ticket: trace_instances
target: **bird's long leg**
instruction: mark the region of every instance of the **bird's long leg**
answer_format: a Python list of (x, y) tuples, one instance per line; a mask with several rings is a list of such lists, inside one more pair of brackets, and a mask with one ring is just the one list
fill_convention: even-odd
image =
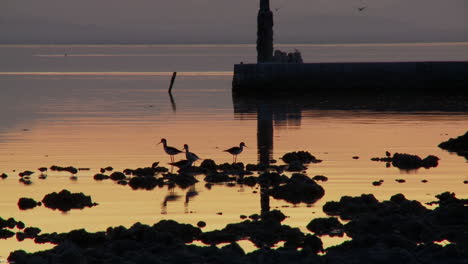
[(237, 155), (235, 155), (234, 158), (234, 163), (236, 163), (237, 159)]

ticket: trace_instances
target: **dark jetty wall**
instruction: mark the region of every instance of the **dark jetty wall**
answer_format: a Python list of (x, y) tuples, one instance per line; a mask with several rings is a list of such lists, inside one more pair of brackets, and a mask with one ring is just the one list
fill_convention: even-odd
[(266, 94), (280, 92), (292, 93), (297, 91), (315, 94), (400, 94), (426, 95), (430, 94), (451, 95), (468, 95), (468, 62), (462, 61), (454, 62), (360, 62), (338, 63), (274, 63), (238, 64), (234, 65), (234, 75), (232, 85), (233, 92), (241, 94), (258, 93)]

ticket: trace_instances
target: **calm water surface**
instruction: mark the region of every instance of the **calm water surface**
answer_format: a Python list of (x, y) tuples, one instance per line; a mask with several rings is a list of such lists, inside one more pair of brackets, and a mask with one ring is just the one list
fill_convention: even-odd
[[(231, 96), (232, 65), (240, 61), (251, 62), (255, 60), (255, 47), (250, 45), (105, 45), (19, 46), (0, 46), (0, 173), (6, 173), (11, 177), (0, 181), (0, 216), (24, 221), (26, 225), (40, 227), (44, 233), (61, 232), (79, 228), (95, 231), (118, 225), (129, 226), (136, 222), (152, 224), (164, 219), (172, 219), (185, 223), (196, 224), (200, 219), (207, 222), (206, 230), (221, 228), (228, 223), (240, 221), (239, 215), (260, 213), (260, 198), (255, 188), (244, 186), (227, 187), (221, 184), (208, 189), (204, 187), (203, 175), (197, 176), (200, 182), (189, 190), (160, 188), (150, 191), (136, 191), (109, 181), (95, 182), (92, 177), (103, 167), (112, 166), (117, 170), (149, 166), (156, 160), (166, 165), (170, 160), (158, 143), (162, 137), (167, 138), (169, 145), (181, 148), (185, 143), (201, 157), (214, 159), (217, 163), (232, 162), (232, 157), (222, 150), (244, 142), (249, 146), (237, 159), (245, 163), (258, 163), (257, 132), (262, 138), (265, 124), (272, 142), (272, 158), (278, 159), (288, 151), (307, 150), (324, 162), (310, 165), (307, 171), (308, 176), (325, 175), (330, 180), (321, 184), (326, 192), (325, 196), (312, 206), (301, 204), (294, 206), (278, 200), (271, 199), (271, 207), (281, 209), (288, 217), (284, 223), (304, 229), (311, 218), (324, 216), (321, 207), (326, 201), (337, 200), (342, 196), (372, 193), (379, 199), (388, 199), (397, 192), (425, 203), (434, 200), (434, 196), (445, 191), (455, 192), (458, 197), (468, 198), (467, 186), (462, 183), (468, 179), (468, 164), (465, 159), (437, 148), (440, 142), (465, 133), (468, 128), (468, 114), (457, 112), (420, 112), (328, 110), (313, 109), (300, 102), (278, 102), (274, 104), (247, 101)], [(300, 49), (306, 61), (349, 61), (468, 60), (468, 43), (446, 44), (330, 45), (283, 45), (284, 50)], [(40, 200), (48, 193), (62, 189), (88, 194), (100, 206), (62, 213), (41, 207), (25, 211), (18, 210), (17, 201), (21, 196)], [(424, 157), (431, 154), (441, 158), (439, 167), (408, 172), (371, 161), (370, 157), (382, 157), (386, 151), (409, 153)], [(27, 187), (18, 182), (18, 172), (52, 165), (83, 167), (91, 170), (78, 172), (78, 181), (70, 181), (69, 174), (49, 172), (47, 180), (38, 180), (38, 172), (32, 175), (33, 184)], [(11, 250), (19, 249), (34, 250), (50, 247), (35, 245), (29, 241), (19, 243), (14, 239), (0, 240), (0, 259), (6, 258)], [(166, 94), (172, 71), (178, 71), (172, 98)], [(167, 194), (181, 196), (178, 200), (162, 204)], [(185, 196), (188, 190), (199, 193), (187, 202)], [(371, 182), (383, 179), (382, 187), (373, 187)], [(326, 246), (337, 242), (331, 239), (324, 239)], [(400, 178), (406, 179), (406, 183), (394, 182)]]

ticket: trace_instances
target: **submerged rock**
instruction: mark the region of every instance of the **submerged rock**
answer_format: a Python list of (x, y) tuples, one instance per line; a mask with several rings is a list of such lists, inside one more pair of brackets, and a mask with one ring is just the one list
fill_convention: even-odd
[(317, 175), (312, 178), (312, 179), (316, 181), (321, 181), (325, 182), (328, 181), (328, 177), (321, 175)]
[(182, 174), (174, 174), (168, 173), (163, 177), (169, 181), (169, 184), (173, 183), (184, 189), (188, 187), (193, 185), (199, 181), (194, 177), (194, 176), (186, 174), (180, 173)]
[(24, 198), (20, 198), (18, 202), (18, 206), (21, 210), (25, 210), (35, 208), (37, 205), (38, 207), (38, 202), (31, 198), (26, 198), (22, 197)]
[(303, 165), (303, 163), (299, 160), (291, 160), (288, 165), (286, 170), (292, 172), (298, 172), (303, 171), (307, 169), (307, 167)]
[(295, 204), (302, 203), (300, 202), (311, 204), (323, 197), (325, 193), (324, 189), (318, 184), (307, 176), (299, 173), (294, 173), (286, 184), (275, 187), (270, 191), (272, 197), (276, 199), (282, 199), (288, 202)]
[(211, 183), (212, 183), (231, 182), (236, 180), (236, 178), (234, 177), (229, 176), (227, 173), (221, 172), (209, 172), (204, 179), (206, 182)]
[(72, 193), (67, 190), (63, 190), (58, 193), (55, 192), (45, 195), (42, 201), (46, 207), (53, 209), (57, 209), (61, 211), (68, 211), (72, 209), (82, 209), (85, 207), (92, 207), (98, 205), (92, 202), (91, 197), (86, 195), (82, 193)]
[[(417, 201), (407, 200), (403, 194), (393, 195), (389, 201), (380, 202), (370, 195), (362, 195), (358, 197), (342, 197), (339, 202), (329, 202), (324, 207), (324, 211), (328, 214), (338, 215), (343, 219), (352, 220), (344, 225), (345, 232), (352, 240), (327, 249), (327, 253), (324, 257), (325, 263), (445, 263), (458, 263), (462, 260), (468, 260), (468, 233), (465, 228), (468, 223), (468, 200), (457, 199), (453, 193), (446, 192), (436, 196), (440, 201), (432, 203), (440, 205), (433, 210), (429, 210)], [(450, 244), (443, 247), (434, 243), (446, 239)]]
[(35, 239), (41, 231), (41, 229), (34, 227), (28, 227), (24, 229), (23, 232), (18, 232), (16, 233), (16, 237), (18, 241), (23, 241), (23, 240), (28, 238), (31, 239)]
[(208, 171), (213, 172), (217, 171), (218, 166), (217, 165), (212, 159), (206, 159), (204, 160), (203, 160), (200, 166), (202, 168), (206, 169)]
[(97, 174), (96, 174), (93, 176), (94, 180), (100, 181), (105, 180), (110, 178), (110, 176), (103, 174), (99, 173)]
[(394, 167), (404, 170), (411, 170), (418, 169), (422, 167), (427, 169), (433, 167), (437, 167), (438, 165), (439, 158), (433, 155), (428, 155), (426, 158), (422, 159), (419, 156), (410, 154), (402, 153), (394, 153), (392, 157), (371, 158), (372, 161), (378, 161), (387, 162), (387, 166), (390, 162)]
[(124, 173), (120, 172), (114, 172), (110, 175), (110, 179), (114, 181), (119, 181), (124, 180), (126, 179), (126, 175)]
[(5, 228), (7, 228), (12, 229), (16, 227), (19, 222), (18, 222), (13, 218), (9, 218), (6, 220), (1, 217), (0, 218), (0, 229)]
[(135, 176), (137, 177), (133, 177), (129, 180), (128, 185), (134, 190), (141, 189), (148, 190), (152, 190), (156, 187), (160, 185), (164, 185), (164, 184), (163, 180), (158, 179), (152, 176)]
[(280, 224), (286, 217), (279, 211), (275, 210), (261, 215), (258, 219), (254, 221), (246, 220), (240, 223), (232, 224), (228, 224), (224, 229), (211, 231), (200, 234), (200, 239), (204, 244), (213, 245), (223, 243), (233, 243), (240, 240), (248, 239), (260, 248), (271, 247), (280, 241), (284, 241), (287, 248), (294, 249), (307, 246), (312, 249), (314, 254), (322, 250), (322, 244), (320, 239), (316, 237), (314, 245), (298, 228), (294, 228)]
[[(105, 232), (90, 233), (83, 229), (60, 234), (38, 234), (36, 230), (30, 230), (32, 236), (36, 235), (35, 242), (39, 243), (50, 242), (58, 245), (51, 249), (33, 253), (27, 253), (21, 250), (11, 252), (7, 260), (18, 264), (29, 263), (214, 263), (241, 264), (262, 263), (266, 264), (281, 263), (305, 264), (310, 263), (344, 264), (367, 263), (428, 263), (464, 263), (468, 261), (468, 233), (466, 229), (468, 221), (468, 200), (457, 198), (454, 193), (446, 192), (436, 196), (438, 207), (433, 210), (428, 209), (416, 201), (409, 200), (402, 194), (396, 194), (387, 201), (380, 202), (371, 195), (362, 195), (358, 197), (343, 196), (338, 202), (328, 202), (324, 208), (324, 212), (333, 212), (341, 218), (351, 220), (343, 225), (335, 218), (313, 219), (306, 227), (317, 234), (337, 235), (342, 229), (351, 240), (324, 250), (321, 239), (315, 235), (302, 233), (299, 229), (282, 224), (286, 216), (276, 209), (256, 216), (254, 221), (246, 220), (242, 222), (229, 224), (224, 229), (202, 232), (199, 228), (169, 220), (164, 220), (152, 226), (137, 223), (129, 228), (121, 226), (108, 228)], [(258, 249), (247, 254), (237, 243), (241, 240), (250, 240)], [(0, 223), (14, 227), (14, 219), (0, 221)], [(195, 239), (211, 246), (198, 246), (191, 244)], [(445, 239), (448, 244), (443, 246), (434, 243)], [(214, 246), (221, 243), (229, 243), (221, 248)], [(278, 247), (278, 242), (284, 242), (283, 246)], [(26, 232), (21, 232), (21, 236), (25, 236)]]
[(7, 239), (12, 237), (15, 236), (15, 233), (9, 230), (5, 229), (0, 229), (0, 239)]
[(376, 181), (372, 182), (373, 187), (374, 186), (378, 186), (383, 185), (381, 184), (385, 181), (383, 180), (378, 180), (380, 181)]
[(318, 163), (322, 161), (318, 159), (310, 153), (306, 151), (298, 151), (296, 152), (290, 152), (283, 155), (281, 159), (286, 163), (290, 164), (291, 162), (296, 161), (300, 162), (302, 164), (314, 163)]
[(448, 140), (439, 144), (438, 147), (451, 152), (456, 152), (458, 155), (463, 156), (468, 159), (468, 130), (465, 134), (460, 136), (456, 138), (451, 138)]
[(318, 218), (311, 220), (307, 226), (306, 226), (308, 230), (320, 236), (324, 235), (337, 236), (343, 236), (344, 232), (344, 227), (342, 223), (336, 218), (335, 217), (331, 217), (329, 218)]
[(270, 187), (279, 186), (280, 184), (284, 184), (288, 182), (289, 182), (290, 179), (287, 176), (276, 173), (264, 172), (258, 178), (258, 183), (259, 183), (261, 187)]
[(55, 171), (66, 171), (72, 174), (76, 174), (78, 171), (78, 169), (72, 166), (63, 167), (55, 165), (54, 165), (50, 167), (50, 170)]

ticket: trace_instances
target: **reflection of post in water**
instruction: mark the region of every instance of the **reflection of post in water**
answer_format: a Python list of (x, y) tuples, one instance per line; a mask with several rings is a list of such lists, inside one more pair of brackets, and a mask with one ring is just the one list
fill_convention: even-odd
[(261, 210), (261, 214), (268, 212), (269, 212), (270, 208), (269, 190), (269, 188), (265, 186), (261, 186), (260, 193)]
[[(274, 130), (273, 121), (276, 128), (291, 127), (298, 127), (301, 123), (302, 114), (301, 114), (303, 107), (298, 101), (300, 99), (292, 101), (285, 98), (259, 98), (246, 96), (246, 97), (233, 93), (233, 101), (235, 117), (238, 119), (242, 120), (249, 115), (256, 115), (257, 119), (257, 137), (258, 159), (259, 163), (262, 164), (268, 165), (273, 156), (273, 140)], [(270, 211), (270, 203), (269, 194), (270, 190), (268, 186), (261, 186), (260, 192), (261, 214)]]
[[(269, 165), (273, 154), (273, 112), (268, 104), (259, 104), (257, 111), (257, 137), (258, 153), (259, 163), (262, 164)], [(270, 209), (269, 188), (266, 186), (261, 186), (260, 191), (261, 214), (268, 212)]]
[(262, 164), (268, 165), (272, 157), (273, 149), (273, 112), (268, 104), (261, 104), (258, 106), (257, 119), (257, 141), (258, 149), (259, 163)]
[(176, 104), (174, 99), (171, 93), (169, 93), (169, 95), (172, 107), (174, 114), (176, 111)]

